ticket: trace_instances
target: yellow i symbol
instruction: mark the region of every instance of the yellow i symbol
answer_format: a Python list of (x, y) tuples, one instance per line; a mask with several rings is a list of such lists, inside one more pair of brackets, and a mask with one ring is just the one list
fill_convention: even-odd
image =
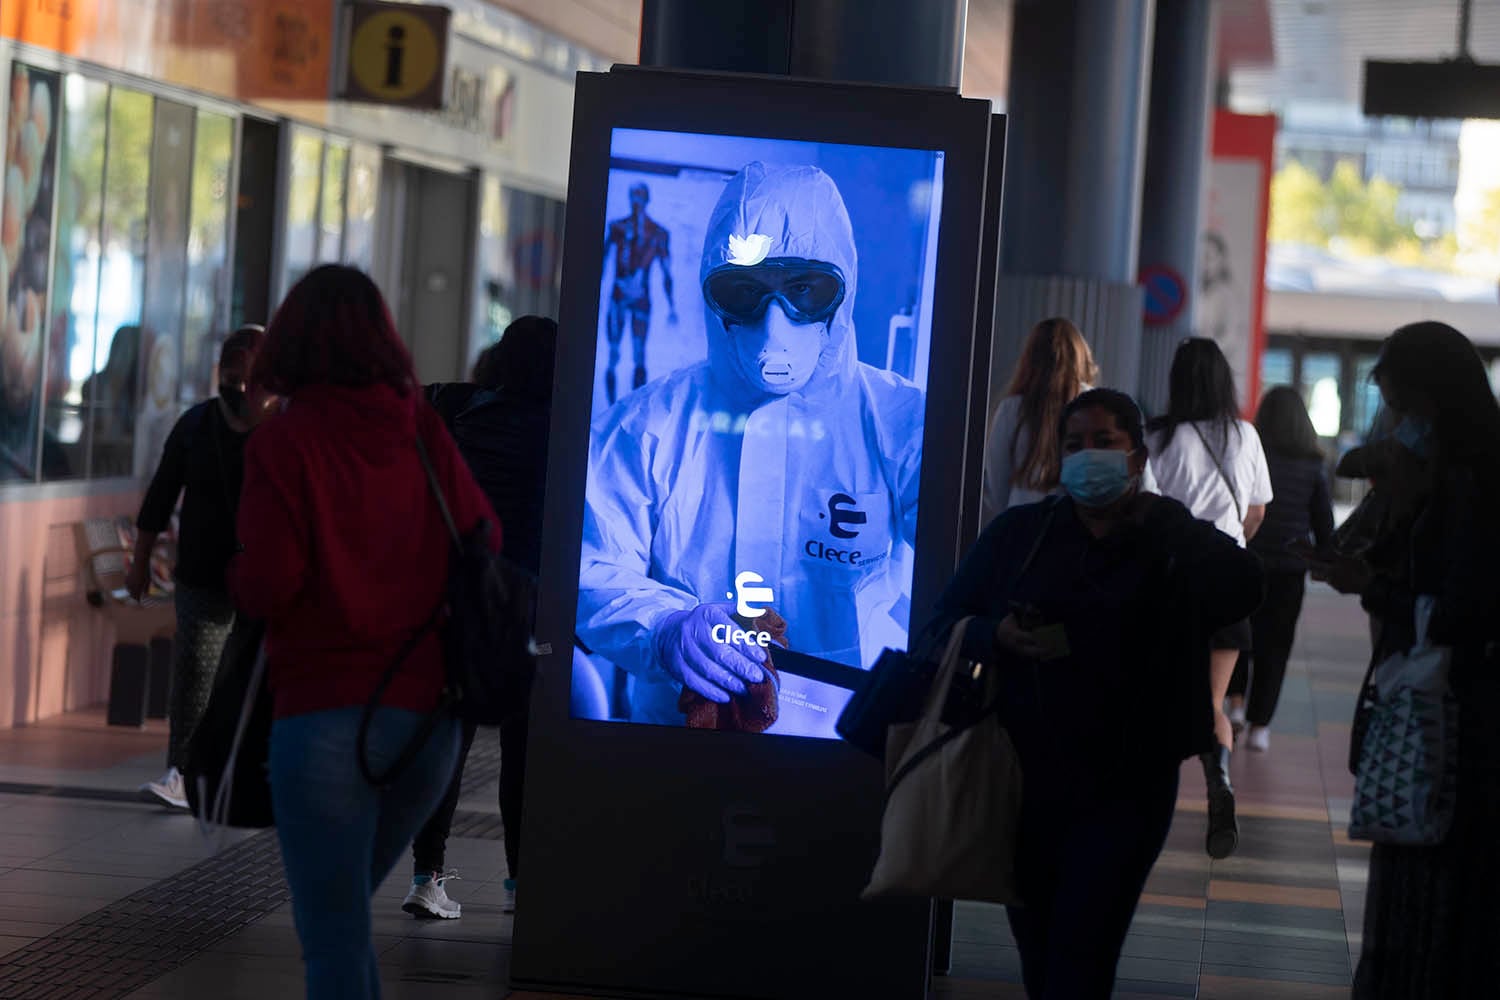
[(406, 33), (405, 28), (399, 25), (392, 25), (387, 33), (385, 86), (391, 88), (399, 88), (401, 84), (403, 55), (405, 47), (404, 41)]
[(399, 9), (383, 9), (355, 24), (349, 46), (349, 73), (352, 85), (357, 85), (357, 93), (367, 99), (402, 101), (415, 97), (440, 84), (444, 60), (442, 41), (432, 25), (411, 11), (422, 9), (402, 4)]

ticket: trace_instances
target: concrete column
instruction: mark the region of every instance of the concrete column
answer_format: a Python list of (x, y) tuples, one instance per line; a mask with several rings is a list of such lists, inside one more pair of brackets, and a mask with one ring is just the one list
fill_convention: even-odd
[(675, 0), (643, 0), (641, 64), (664, 67), (791, 75), (819, 79), (955, 88), (960, 84), (967, 0)]
[(825, 79), (956, 89), (960, 86), (968, 0), (793, 0), (795, 11), (791, 67), (791, 75)]
[(1008, 144), (1000, 278), (993, 339), (991, 399), (999, 399), (1026, 334), (1036, 322), (1051, 315), (1067, 315), (1082, 328), (1102, 366), (1104, 383), (1135, 392), (1140, 353), (1140, 292), (1136, 285), (1147, 100), (1155, 0), (1051, 0), (1045, 3), (1018, 3), (1015, 8), (1008, 114)]
[(1140, 380), (1141, 401), (1149, 410), (1158, 411), (1165, 406), (1170, 362), (1179, 341), (1197, 331), (1195, 319), (1199, 269), (1198, 260), (1214, 97), (1216, 50), (1216, 3), (1212, 0), (1157, 0), (1139, 260), (1142, 266), (1165, 265), (1183, 276), (1188, 292), (1185, 309), (1169, 324), (1144, 327)]
[(640, 63), (647, 66), (769, 74), (787, 74), (790, 68), (793, 0), (644, 0), (642, 8)]

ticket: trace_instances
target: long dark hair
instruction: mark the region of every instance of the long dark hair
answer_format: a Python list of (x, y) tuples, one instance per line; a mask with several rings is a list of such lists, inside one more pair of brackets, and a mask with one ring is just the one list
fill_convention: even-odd
[(1278, 386), (1268, 391), (1262, 400), (1257, 412), (1255, 423), (1264, 448), (1267, 452), (1290, 458), (1321, 459), (1325, 457), (1320, 447), (1316, 430), (1300, 395), (1296, 390), (1286, 386)]
[(1169, 400), (1166, 413), (1150, 422), (1150, 430), (1161, 434), (1161, 449), (1169, 446), (1181, 424), (1209, 423), (1220, 441), (1220, 451), (1227, 450), (1231, 430), (1238, 434), (1239, 408), (1232, 369), (1215, 341), (1205, 338), (1191, 338), (1183, 341), (1176, 351), (1169, 376)]
[(1372, 376), (1381, 382), (1383, 393), (1402, 399), (1420, 399), (1432, 412), (1435, 453), (1439, 462), (1473, 467), (1492, 482), (1500, 469), (1500, 407), (1493, 393), (1484, 363), (1471, 341), (1453, 327), (1433, 320), (1400, 327), (1384, 344)]
[[(1016, 434), (1023, 426), (1031, 431), (1028, 453), (1020, 462), (1013, 461), (1012, 485), (1048, 491), (1057, 485), (1060, 472), (1060, 449), (1058, 440), (1047, 430), (1056, 426), (1064, 407), (1099, 376), (1090, 350), (1079, 329), (1069, 319), (1054, 317), (1039, 322), (1029, 333), (1006, 394), (1021, 397), (1020, 418), (1017, 422)], [(1005, 445), (1013, 451), (1016, 441), (1014, 437)]]
[(273, 316), (256, 359), (251, 381), (278, 395), (291, 396), (301, 386), (323, 384), (357, 387), (386, 384), (405, 394), (415, 391), (416, 381), (411, 357), (398, 335), (386, 303), (373, 281), (359, 269), (332, 264), (316, 267), (295, 284)]

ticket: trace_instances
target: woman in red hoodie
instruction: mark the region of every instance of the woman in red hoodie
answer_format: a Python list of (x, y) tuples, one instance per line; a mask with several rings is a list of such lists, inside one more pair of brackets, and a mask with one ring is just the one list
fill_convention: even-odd
[(422, 401), (410, 356), (398, 337), (383, 298), (365, 273), (332, 264), (311, 271), (293, 288), (273, 318), (252, 376), (254, 383), (289, 400), (283, 412), (264, 423), (247, 443), (237, 530), (242, 549), (229, 566), (230, 589), (242, 613), (267, 621), (265, 652), (274, 710), (269, 769), (278, 833), (306, 968), (308, 1000), (379, 997), (380, 989), (371, 935), (371, 898), (440, 800), (457, 761), (460, 727), (451, 717), (438, 724), (415, 759), (384, 788), (373, 787), (362, 776), (355, 751), (362, 710), (386, 672), (414, 639), (374, 714), (366, 751), (373, 774), (392, 764), (440, 696), (444, 675), (438, 631), (426, 627), (443, 598), (450, 551), (449, 536), (421, 464), (417, 444), (420, 435), (460, 530), (469, 531), (482, 517), (492, 522), (492, 544), (500, 545), (497, 521), (435, 411)]

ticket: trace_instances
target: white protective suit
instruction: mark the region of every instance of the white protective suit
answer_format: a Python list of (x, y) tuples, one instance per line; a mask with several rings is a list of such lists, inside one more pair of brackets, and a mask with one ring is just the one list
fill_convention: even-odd
[(593, 428), (581, 559), (578, 634), (589, 649), (634, 675), (633, 720), (680, 725), (677, 699), (682, 685), (659, 665), (650, 637), (662, 617), (703, 603), (731, 600), (738, 572), (759, 573), (774, 595), (770, 603), (787, 621), (791, 649), (868, 670), (884, 646), (905, 647), (921, 458), (925, 393), (910, 381), (858, 361), (852, 315), (858, 256), (848, 214), (834, 181), (816, 167), (769, 168), (752, 162), (731, 180), (711, 215), (699, 278), (731, 260), (728, 237), (770, 236), (766, 258), (797, 257), (836, 264), (847, 287), (812, 377), (802, 390), (780, 397), (753, 387), (740, 375), (723, 321), (706, 307), (708, 359), (649, 383), (600, 416)]

